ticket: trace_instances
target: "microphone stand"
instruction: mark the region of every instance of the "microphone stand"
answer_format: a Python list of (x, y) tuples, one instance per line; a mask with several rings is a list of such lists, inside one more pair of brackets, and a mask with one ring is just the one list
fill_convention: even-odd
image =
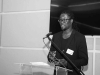
[(49, 36), (47, 37), (55, 47), (57, 50), (63, 57), (69, 64), (70, 62), (70, 64), (79, 75), (85, 75), (81, 70), (77, 68), (71, 60), (59, 49), (57, 45), (53, 42)]

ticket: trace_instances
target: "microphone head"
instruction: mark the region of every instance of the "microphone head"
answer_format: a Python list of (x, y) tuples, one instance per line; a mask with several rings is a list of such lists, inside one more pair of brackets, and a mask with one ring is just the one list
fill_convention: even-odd
[(50, 32), (45, 36), (50, 37), (48, 36), (52, 35), (52, 32)]
[(50, 32), (46, 35), (47, 36), (42, 39), (44, 39), (50, 36), (51, 34), (52, 36), (52, 32)]

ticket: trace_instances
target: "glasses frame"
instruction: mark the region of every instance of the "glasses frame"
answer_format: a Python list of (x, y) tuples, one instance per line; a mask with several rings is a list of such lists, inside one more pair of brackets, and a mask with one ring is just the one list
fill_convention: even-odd
[(59, 19), (58, 22), (62, 22), (64, 21), (65, 22), (69, 22), (67, 21), (72, 19), (64, 19), (61, 21), (61, 19)]

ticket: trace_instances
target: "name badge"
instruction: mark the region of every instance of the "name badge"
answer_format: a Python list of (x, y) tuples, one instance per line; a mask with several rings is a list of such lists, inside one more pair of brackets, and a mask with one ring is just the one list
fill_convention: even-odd
[(74, 51), (70, 49), (67, 49), (66, 53), (70, 55), (73, 55)]

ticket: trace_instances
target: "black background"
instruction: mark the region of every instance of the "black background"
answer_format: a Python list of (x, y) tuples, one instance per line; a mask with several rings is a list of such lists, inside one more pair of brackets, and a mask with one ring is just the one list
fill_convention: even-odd
[(50, 32), (56, 33), (57, 32), (61, 31), (59, 23), (58, 24), (58, 19), (60, 14), (63, 10), (70, 9), (74, 14), (74, 22), (77, 26), (80, 32), (85, 35), (100, 35), (100, 0), (51, 0), (50, 15)]

